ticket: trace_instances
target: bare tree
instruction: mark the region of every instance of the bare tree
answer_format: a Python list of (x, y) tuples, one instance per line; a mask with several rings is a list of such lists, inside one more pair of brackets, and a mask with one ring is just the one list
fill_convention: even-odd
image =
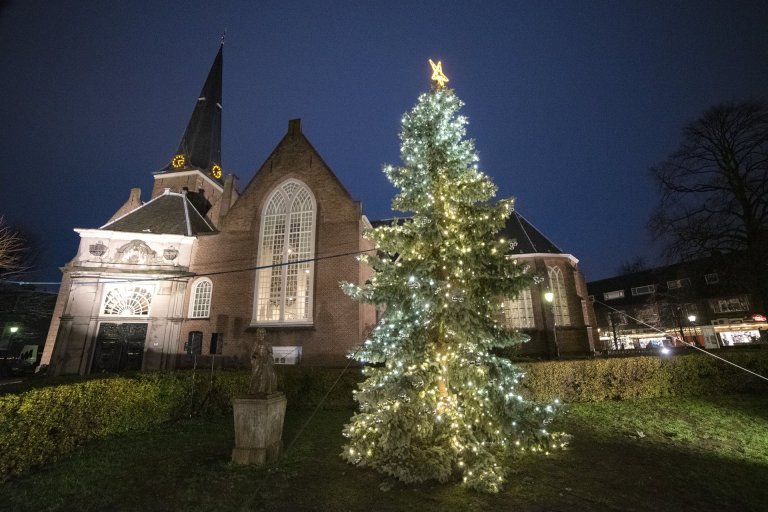
[(645, 260), (642, 256), (637, 256), (630, 260), (625, 260), (620, 266), (618, 270), (618, 275), (627, 275), (639, 272), (647, 269), (648, 266)]
[(25, 270), (24, 262), (26, 253), (26, 245), (21, 235), (6, 224), (3, 217), (0, 215), (0, 277), (4, 277), (9, 275), (21, 272)]
[(650, 170), (662, 193), (661, 201), (653, 214), (649, 225), (654, 237), (665, 242), (667, 256), (680, 259), (706, 256), (715, 252), (743, 254), (749, 272), (751, 291), (759, 307), (765, 311), (768, 306), (768, 105), (760, 101), (714, 106), (684, 129), (684, 140), (680, 147), (665, 160)]

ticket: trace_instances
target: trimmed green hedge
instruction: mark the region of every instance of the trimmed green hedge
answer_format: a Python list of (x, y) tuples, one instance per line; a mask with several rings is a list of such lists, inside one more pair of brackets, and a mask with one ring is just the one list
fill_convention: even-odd
[[(137, 374), (133, 376), (86, 379), (42, 386), (36, 381), (24, 393), (0, 395), (0, 481), (22, 473), (32, 467), (49, 461), (92, 439), (132, 430), (149, 430), (155, 425), (193, 414), (206, 415), (230, 413), (232, 398), (247, 391), (250, 372), (246, 370), (223, 370), (215, 372), (212, 386), (209, 372), (198, 371), (195, 376), (195, 391), (191, 393), (192, 371)], [(768, 385), (756, 377), (705, 355), (692, 354), (665, 358), (648, 356), (619, 358), (521, 363), (526, 375), (522, 382), (525, 396), (540, 401), (550, 401), (557, 398), (565, 402), (649, 398), (668, 396), (691, 396), (759, 390), (768, 392)], [(350, 370), (278, 366), (278, 376), (291, 408), (351, 409), (354, 405), (352, 392), (362, 377), (358, 367)], [(763, 375), (768, 375), (768, 350), (729, 352), (722, 356)]]
[[(209, 372), (196, 371), (194, 390), (192, 394), (192, 371), (141, 373), (128, 377), (89, 378), (46, 386), (38, 380), (30, 383), (29, 389), (21, 393), (0, 396), (0, 480), (23, 473), (30, 468), (53, 459), (92, 439), (132, 430), (149, 430), (152, 426), (193, 414), (206, 415), (231, 413), (232, 398), (247, 392), (250, 372), (246, 370), (225, 370), (215, 372), (212, 385)], [(277, 367), (278, 376), (291, 407), (304, 408), (321, 406), (332, 409), (353, 407), (352, 392), (360, 377), (360, 369), (351, 369), (342, 375), (340, 369), (287, 367)]]
[[(752, 391), (768, 391), (768, 383), (753, 375), (705, 354), (694, 353), (670, 357), (648, 356), (605, 358), (585, 360), (553, 361), (519, 364), (527, 373), (521, 382), (525, 391), (524, 395), (539, 401), (550, 401), (557, 398), (565, 402), (656, 398), (670, 396), (697, 396)], [(759, 374), (768, 376), (768, 351), (764, 350), (749, 351), (718, 351), (721, 357)]]
[(130, 378), (109, 378), (33, 389), (19, 395), (4, 395), (0, 399), (0, 478), (22, 473), (29, 468), (68, 452), (76, 446), (88, 440), (130, 430), (143, 429), (179, 416), (184, 397), (189, 395), (189, 389), (181, 379), (149, 374)]

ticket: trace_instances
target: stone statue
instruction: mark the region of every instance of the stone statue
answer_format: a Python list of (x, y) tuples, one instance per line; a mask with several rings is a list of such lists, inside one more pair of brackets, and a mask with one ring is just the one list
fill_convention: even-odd
[(265, 342), (266, 332), (264, 328), (257, 329), (257, 338), (251, 350), (251, 361), (252, 371), (249, 389), (249, 394), (270, 394), (277, 391), (277, 377), (273, 365), (273, 355), (271, 345)]

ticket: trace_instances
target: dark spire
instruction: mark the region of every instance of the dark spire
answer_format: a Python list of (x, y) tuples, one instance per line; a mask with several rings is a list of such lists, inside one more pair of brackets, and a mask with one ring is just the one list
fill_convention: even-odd
[(221, 130), (223, 55), (223, 40), (198, 99), (194, 110), (185, 132), (180, 142), (176, 155), (168, 169), (169, 171), (199, 168), (217, 180), (222, 179), (221, 164)]

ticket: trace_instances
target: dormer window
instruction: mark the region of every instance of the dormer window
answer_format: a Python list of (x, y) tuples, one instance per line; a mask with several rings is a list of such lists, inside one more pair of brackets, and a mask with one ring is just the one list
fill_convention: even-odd
[(670, 290), (674, 289), (678, 289), (690, 286), (690, 278), (684, 278), (680, 279), (667, 281), (667, 288)]
[(624, 298), (625, 295), (624, 290), (614, 290), (616, 291), (611, 291), (603, 293), (604, 300), (614, 300)]
[(656, 289), (655, 285), (651, 284), (652, 285), (646, 285), (638, 287), (633, 287), (631, 290), (633, 296), (647, 295), (655, 293)]

